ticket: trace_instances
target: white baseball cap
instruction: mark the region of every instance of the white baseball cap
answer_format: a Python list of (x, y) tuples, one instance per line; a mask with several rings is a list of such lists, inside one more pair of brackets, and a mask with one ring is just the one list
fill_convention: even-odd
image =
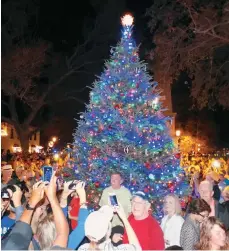
[(97, 241), (101, 240), (106, 234), (108, 230), (109, 226), (110, 223), (113, 217), (113, 210), (110, 206), (106, 205), (104, 206), (103, 206), (97, 211), (92, 212), (87, 218), (85, 222), (85, 235), (90, 237)]

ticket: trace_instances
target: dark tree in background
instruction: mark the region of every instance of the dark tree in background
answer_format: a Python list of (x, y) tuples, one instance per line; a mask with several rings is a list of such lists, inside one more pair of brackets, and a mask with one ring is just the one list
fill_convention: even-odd
[(191, 96), (194, 100), (194, 104), (200, 109), (207, 107), (214, 108), (217, 104), (229, 110), (229, 99), (226, 97), (229, 90), (229, 0), (156, 0), (148, 10), (147, 14), (150, 18), (149, 26), (153, 34), (153, 40), (155, 44), (155, 48), (150, 54), (153, 64), (154, 73), (158, 82), (170, 84), (178, 77), (181, 71), (186, 71), (192, 80), (191, 92)]
[[(48, 120), (44, 114), (53, 107), (56, 102), (65, 102), (66, 100), (73, 99), (79, 104), (84, 104), (84, 100), (77, 98), (77, 92), (84, 90), (87, 83), (86, 79), (88, 74), (94, 75), (98, 66), (103, 60), (109, 49), (109, 45), (116, 35), (117, 26), (114, 18), (118, 18), (123, 10), (123, 5), (121, 0), (116, 2), (109, 0), (104, 5), (100, 4), (96, 1), (92, 1), (92, 5), (95, 9), (95, 17), (84, 20), (83, 38), (70, 49), (71, 55), (68, 51), (56, 52), (53, 47), (51, 41), (43, 41), (42, 37), (37, 33), (39, 26), (38, 14), (40, 10), (39, 2), (27, 0), (19, 1), (13, 0), (3, 1), (2, 8), (3, 19), (2, 26), (3, 38), (2, 59), (2, 120), (12, 124), (15, 128), (19, 137), (23, 151), (28, 151), (29, 145), (29, 138), (35, 131), (39, 130), (44, 126)], [(79, 77), (84, 78), (84, 81), (78, 82)]]

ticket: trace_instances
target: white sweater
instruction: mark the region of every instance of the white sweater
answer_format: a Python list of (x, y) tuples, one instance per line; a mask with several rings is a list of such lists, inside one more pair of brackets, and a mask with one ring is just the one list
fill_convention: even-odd
[[(168, 216), (169, 215), (164, 216), (161, 223), (161, 227), (164, 234), (165, 246), (167, 247), (171, 246), (176, 245), (180, 246), (180, 236), (181, 228), (184, 222), (184, 219), (179, 215), (174, 214), (170, 219)], [(166, 244), (167, 243), (169, 244)]]

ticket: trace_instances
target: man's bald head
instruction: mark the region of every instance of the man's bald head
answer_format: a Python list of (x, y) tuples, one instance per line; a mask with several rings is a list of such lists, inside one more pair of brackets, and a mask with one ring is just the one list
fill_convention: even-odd
[(213, 194), (214, 194), (213, 190), (213, 186), (212, 183), (207, 180), (205, 180), (201, 182), (199, 186), (199, 192), (201, 199), (203, 199), (209, 204), (210, 204), (213, 198)]

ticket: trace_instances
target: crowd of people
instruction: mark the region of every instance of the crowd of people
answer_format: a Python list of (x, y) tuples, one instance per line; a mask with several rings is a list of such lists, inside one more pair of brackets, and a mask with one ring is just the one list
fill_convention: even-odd
[[(182, 212), (180, 198), (173, 194), (168, 194), (164, 199), (163, 209), (164, 215), (160, 223), (152, 216), (151, 205), (143, 191), (139, 191), (132, 194), (123, 184), (122, 174), (117, 170), (110, 175), (110, 186), (103, 190), (99, 203), (100, 208), (96, 211), (90, 212), (87, 205), (87, 196), (85, 188), (85, 181), (77, 180), (71, 163), (67, 162), (65, 167), (59, 168), (58, 163), (47, 160), (36, 160), (38, 168), (29, 168), (30, 162), (26, 162), (28, 166), (17, 165), (15, 161), (11, 163), (3, 163), (1, 170), (2, 177), (1, 198), (1, 228), (2, 250), (42, 250), (49, 249), (56, 250), (65, 249), (85, 251), (90, 250), (204, 250), (229, 250), (229, 188), (223, 177), (216, 183), (211, 174), (201, 178), (194, 173), (191, 179), (191, 185), (194, 191), (192, 199), (187, 208), (184, 216)], [(42, 165), (51, 165), (54, 171), (50, 182), (42, 181)], [(118, 204), (114, 206), (110, 199), (111, 194), (116, 196)], [(60, 184), (60, 175), (64, 181)]]

